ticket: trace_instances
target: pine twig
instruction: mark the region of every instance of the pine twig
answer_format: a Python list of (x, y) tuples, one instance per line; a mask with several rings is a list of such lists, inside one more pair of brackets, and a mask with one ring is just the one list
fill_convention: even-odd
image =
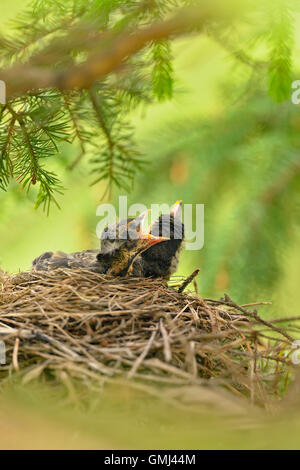
[(72, 122), (76, 137), (77, 137), (80, 147), (80, 152), (76, 159), (71, 163), (68, 167), (69, 170), (73, 170), (81, 160), (85, 153), (85, 149), (84, 142), (80, 134), (80, 131), (77, 120), (71, 107), (66, 93), (62, 92), (62, 96), (66, 107)]

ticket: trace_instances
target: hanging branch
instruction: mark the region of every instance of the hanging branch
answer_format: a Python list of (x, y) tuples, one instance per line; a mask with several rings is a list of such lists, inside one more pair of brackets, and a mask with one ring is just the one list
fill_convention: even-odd
[[(151, 42), (163, 40), (173, 36), (179, 36), (195, 30), (201, 31), (205, 23), (210, 20), (223, 19), (236, 13), (237, 8), (234, 9), (231, 2), (225, 6), (219, 1), (205, 2), (200, 8), (198, 7), (184, 8), (171, 19), (153, 24), (137, 31), (123, 31), (119, 34), (112, 32), (105, 37), (105, 49), (90, 55), (86, 61), (78, 65), (71, 66), (62, 71), (53, 69), (53, 67), (43, 68), (35, 66), (31, 66), (30, 62), (23, 66), (15, 66), (2, 73), (2, 78), (7, 84), (7, 97), (17, 94), (21, 94), (29, 90), (40, 88), (57, 88), (62, 89), (89, 88), (93, 83), (119, 68), (125, 59), (137, 53)], [(97, 37), (94, 37), (94, 49), (98, 48)]]
[[(108, 164), (108, 182), (109, 180), (108, 186), (105, 192), (106, 195), (107, 191), (110, 196), (111, 192), (111, 183), (115, 180), (114, 169), (114, 146), (115, 146), (108, 128), (103, 117), (101, 113), (100, 106), (95, 93), (92, 89), (89, 89), (89, 95), (95, 115), (101, 130), (102, 130), (106, 140), (108, 150), (107, 154)], [(98, 179), (96, 182), (100, 180)]]
[[(145, 164), (134, 142), (132, 128), (128, 120), (128, 112), (140, 105), (157, 100), (170, 99), (173, 94), (174, 78), (171, 49), (171, 40), (187, 35), (215, 30), (222, 33), (221, 37), (227, 37), (234, 21), (253, 11), (253, 6), (236, 5), (235, 1), (205, 0), (191, 2), (184, 0), (161, 0), (140, 2), (84, 0), (67, 0), (63, 2), (36, 0), (31, 8), (15, 22), (15, 30), (8, 38), (0, 37), (0, 64), (2, 68), (0, 79), (6, 82), (8, 105), (17, 115), (10, 119), (7, 106), (0, 106), (0, 154), (1, 188), (5, 188), (10, 177), (14, 176), (28, 189), (39, 181), (40, 187), (37, 204), (46, 203), (53, 199), (53, 192), (61, 187), (58, 178), (40, 163), (46, 158), (57, 156), (61, 151), (60, 142), (76, 142), (79, 146), (79, 154), (68, 166), (71, 170), (78, 164), (84, 155), (91, 155), (92, 171), (96, 175), (94, 183), (107, 181), (109, 190), (113, 185), (130, 191), (137, 171), (143, 168)], [(284, 28), (279, 31), (292, 31), (292, 19), (288, 8), (284, 14)], [(282, 51), (291, 51), (291, 47), (282, 49), (277, 40), (277, 59)], [(235, 53), (235, 59), (246, 59)], [(279, 19), (275, 26), (281, 25)]]
[(80, 152), (76, 159), (70, 164), (68, 168), (71, 170), (78, 164), (84, 155), (85, 153), (85, 141), (78, 122), (77, 118), (70, 102), (69, 97), (66, 93), (62, 93), (63, 100), (70, 117), (76, 137), (80, 147)]
[[(9, 149), (14, 130), (16, 119), (17, 118), (13, 115), (8, 126), (7, 133), (6, 137), (4, 139), (4, 143), (1, 151), (0, 168), (0, 174), (1, 176), (0, 181), (0, 185), (1, 189), (5, 190), (8, 184), (9, 180), (9, 176), (11, 176), (13, 171), (13, 166), (10, 158), (9, 157)], [(8, 168), (5, 168), (5, 161), (7, 164)]]

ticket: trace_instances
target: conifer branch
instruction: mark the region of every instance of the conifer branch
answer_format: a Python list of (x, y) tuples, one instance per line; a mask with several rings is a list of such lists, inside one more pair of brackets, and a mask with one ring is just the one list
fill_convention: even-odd
[(68, 112), (74, 129), (75, 135), (76, 136), (80, 146), (80, 150), (79, 154), (75, 160), (70, 164), (68, 168), (71, 170), (75, 168), (81, 160), (85, 153), (85, 143), (82, 136), (77, 119), (69, 101), (69, 99), (67, 93), (62, 92), (62, 96), (64, 101), (64, 103)]
[(100, 111), (100, 107), (95, 92), (90, 88), (88, 92), (92, 103), (93, 109), (100, 127), (104, 133), (108, 146), (108, 162), (109, 160), (108, 169), (108, 185), (105, 192), (103, 197), (108, 193), (110, 196), (111, 192), (111, 183), (115, 180), (114, 173), (114, 144), (107, 126)]
[[(31, 182), (34, 186), (35, 185), (37, 181), (37, 171), (36, 169), (38, 165), (38, 159), (35, 152), (25, 125), (22, 117), (17, 113), (15, 113), (16, 119), (18, 122), (22, 131), (27, 146), (31, 157)], [(18, 182), (22, 182), (23, 178), (21, 178)], [(11, 112), (13, 111), (11, 107)]]
[[(199, 9), (199, 7), (183, 9), (172, 18), (168, 20), (158, 22), (136, 31), (131, 30), (123, 31), (117, 35), (114, 31), (107, 34), (105, 41), (105, 49), (90, 55), (86, 61), (78, 65), (71, 66), (62, 71), (58, 71), (51, 68), (42, 68), (28, 63), (24, 66), (15, 66), (3, 72), (2, 78), (7, 84), (7, 92), (8, 96), (24, 93), (29, 90), (43, 88), (57, 88), (64, 90), (79, 88), (89, 88), (94, 82), (119, 69), (124, 60), (138, 52), (151, 42), (159, 41), (191, 32), (196, 29), (198, 31), (202, 30), (207, 21), (220, 19), (234, 14), (233, 4), (225, 6), (221, 1), (205, 2)], [(97, 36), (94, 40), (94, 47), (97, 51)]]
[(6, 154), (8, 151), (9, 146), (14, 129), (14, 127), (16, 120), (16, 116), (14, 115), (13, 114), (9, 125), (7, 131), (7, 136), (1, 151), (1, 156), (3, 160), (6, 156)]
[(236, 60), (256, 71), (256, 77), (268, 64), (271, 78), (271, 88), (276, 96), (281, 93), (283, 81), (285, 92), (290, 79), (293, 20), (289, 4), (278, 18), (272, 18), (275, 34), (263, 31), (270, 47), (271, 57), (262, 64), (244, 52), (242, 41), (233, 41), (230, 35), (235, 17), (242, 18), (248, 7), (237, 5), (235, 1), (207, 0), (196, 1), (182, 0), (148, 0), (141, 2), (118, 0), (69, 0), (48, 2), (44, 0), (35, 0), (33, 9), (29, 10), (15, 22), (16, 30), (7, 38), (0, 38), (0, 62), (3, 67), (0, 79), (6, 81), (8, 104), (0, 110), (0, 185), (5, 190), (10, 176), (14, 176), (28, 190), (30, 186), (39, 183), (38, 203), (48, 208), (54, 193), (62, 190), (57, 176), (47, 170), (44, 159), (58, 155), (61, 150), (60, 142), (78, 143), (80, 153), (68, 166), (71, 170), (78, 164), (84, 155), (88, 155), (93, 166), (92, 171), (95, 175), (94, 183), (107, 181), (109, 189), (113, 184), (122, 189), (130, 190), (137, 171), (144, 167), (145, 162), (141, 157), (133, 138), (133, 131), (128, 120), (128, 112), (140, 105), (172, 97), (174, 81), (171, 48), (171, 39), (200, 32), (215, 34)]
[(1, 151), (0, 166), (0, 188), (4, 190), (8, 184), (9, 180), (13, 173), (13, 165), (11, 160), (9, 156), (9, 149), (14, 129), (16, 119), (15, 116), (12, 116), (7, 130), (7, 135), (4, 141), (4, 144)]

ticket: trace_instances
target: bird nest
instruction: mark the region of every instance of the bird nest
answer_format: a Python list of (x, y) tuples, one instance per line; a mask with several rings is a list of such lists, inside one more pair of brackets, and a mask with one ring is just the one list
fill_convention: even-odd
[(165, 390), (173, 400), (178, 391), (186, 387), (226, 390), (257, 403), (267, 403), (272, 396), (278, 396), (287, 385), (291, 364), (290, 356), (293, 339), (286, 330), (278, 327), (278, 323), (261, 319), (252, 306), (257, 304), (237, 305), (227, 296), (222, 300), (204, 299), (195, 294), (185, 294), (181, 292), (187, 283), (175, 277), (169, 286), (161, 279), (116, 278), (81, 270), (58, 270), (48, 272), (22, 273), (15, 275), (0, 273), (2, 287), (0, 294), (0, 338), (6, 346), (6, 365), (0, 366), (0, 377), (3, 382), (14, 374), (21, 376), (23, 384), (38, 379), (48, 382), (60, 380), (69, 384), (73, 382), (93, 386), (113, 381), (122, 381), (156, 395), (163, 396)]

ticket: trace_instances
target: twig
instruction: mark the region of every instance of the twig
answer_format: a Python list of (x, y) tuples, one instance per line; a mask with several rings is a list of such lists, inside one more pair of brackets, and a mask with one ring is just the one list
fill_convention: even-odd
[(285, 337), (291, 342), (293, 342), (295, 338), (293, 338), (289, 335), (282, 329), (275, 326), (269, 322), (259, 317), (256, 311), (252, 312), (248, 311), (231, 300), (229, 296), (225, 294), (225, 301), (223, 302), (219, 301), (225, 305), (231, 306), (242, 312), (247, 316), (248, 315), (255, 319), (257, 322), (261, 323), (279, 333)]
[(131, 379), (140, 366), (147, 355), (151, 347), (154, 340), (156, 334), (156, 330), (154, 330), (151, 335), (146, 347), (142, 353), (137, 359), (133, 365), (131, 370), (130, 370), (128, 374), (128, 378)]
[(164, 343), (164, 354), (166, 362), (170, 362), (172, 358), (172, 355), (170, 346), (170, 342), (169, 337), (167, 331), (164, 327), (162, 317), (160, 320), (160, 331), (161, 331)]
[(186, 278), (179, 288), (178, 291), (178, 293), (182, 293), (187, 286), (191, 283), (198, 274), (200, 270), (201, 269), (197, 269), (187, 278)]
[(13, 367), (16, 371), (19, 371), (18, 356), (19, 346), (19, 342), (20, 342), (19, 338), (16, 338), (15, 341), (15, 343), (13, 351), (13, 355), (12, 359)]

